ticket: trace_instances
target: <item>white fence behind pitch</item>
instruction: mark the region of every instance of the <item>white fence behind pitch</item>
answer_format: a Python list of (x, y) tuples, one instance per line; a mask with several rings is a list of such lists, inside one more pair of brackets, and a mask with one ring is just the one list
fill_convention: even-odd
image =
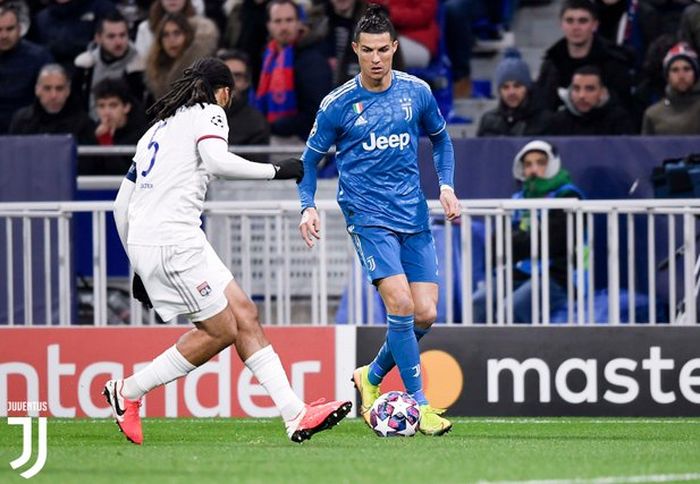
[[(699, 268), (696, 256), (696, 234), (700, 200), (578, 201), (574, 200), (463, 200), (462, 227), (469, 227), (474, 220), (482, 220), (495, 243), (485, 243), (487, 295), (497, 302), (486, 318), (494, 325), (512, 324), (513, 318), (509, 299), (513, 289), (510, 239), (513, 211), (530, 209), (533, 221), (531, 258), (534, 265), (548, 258), (550, 243), (548, 235), (549, 210), (558, 209), (567, 212), (568, 294), (568, 324), (593, 324), (594, 266), (585, 266), (583, 245), (592, 251), (590, 259), (602, 256), (594, 251), (596, 238), (605, 238), (609, 324), (638, 323), (632, 302), (628, 310), (628, 321), (621, 321), (620, 290), (624, 286), (631, 302), (643, 293), (648, 299), (649, 323), (666, 320), (674, 324), (695, 324)], [(345, 231), (336, 201), (326, 200), (317, 203), (322, 217), (322, 238), (313, 250), (306, 250), (297, 233), (299, 214), (297, 201), (207, 202), (207, 232), (212, 240), (222, 241), (217, 248), (223, 260), (229, 264), (244, 290), (261, 298), (261, 319), (271, 324), (285, 325), (300, 322), (325, 325), (334, 322), (329, 312), (329, 301), (337, 301), (344, 289), (350, 287), (348, 304), (349, 322), (359, 324), (370, 322), (374, 297), (359, 297), (374, 291), (365, 282)], [(107, 325), (107, 286), (106, 215), (111, 209), (111, 202), (0, 203), (0, 228), (4, 232), (6, 271), (4, 279), (7, 308), (0, 308), (0, 321), (26, 325), (54, 323), (67, 326), (73, 322), (72, 242), (78, 237), (92, 238), (94, 325)], [(472, 288), (471, 251), (471, 230), (460, 230), (461, 267), (453, 270), (452, 229), (446, 224), (443, 270), (447, 279), (461, 278), (460, 288)], [(549, 324), (549, 272), (545, 263), (543, 272), (533, 274), (534, 288), (532, 319), (536, 324)], [(446, 324), (458, 319), (472, 324), (471, 290), (454, 295), (452, 283), (445, 286)], [(92, 233), (72, 233), (71, 218), (80, 211), (92, 214)], [(42, 287), (45, 303), (49, 308), (40, 322), (33, 317), (36, 287)], [(636, 254), (637, 224), (646, 224), (647, 254)], [(291, 308), (294, 303), (307, 306), (309, 317), (307, 321), (294, 321)], [(655, 313), (660, 288), (665, 288), (663, 297), (668, 300), (668, 314)], [(144, 322), (139, 304), (131, 300), (132, 325)], [(23, 321), (14, 320), (16, 294), (22, 294)], [(43, 240), (43, 256), (37, 258), (36, 251), (28, 250), (36, 237)], [(665, 270), (659, 271), (658, 247), (667, 247)], [(637, 287), (638, 271), (645, 271), (648, 287)], [(452, 298), (461, 297), (461, 314), (455, 315)], [(605, 218), (605, 234), (594, 229), (598, 218)], [(656, 225), (664, 225), (664, 240), (657, 239)], [(44, 278), (33, 277), (37, 264), (43, 267)], [(437, 217), (442, 211), (435, 200), (430, 208)], [(59, 307), (54, 311), (49, 302), (57, 294)], [(621, 272), (620, 260), (626, 259), (626, 273)], [(20, 254), (21, 264), (16, 264), (12, 254)], [(21, 247), (14, 242), (21, 232)]]

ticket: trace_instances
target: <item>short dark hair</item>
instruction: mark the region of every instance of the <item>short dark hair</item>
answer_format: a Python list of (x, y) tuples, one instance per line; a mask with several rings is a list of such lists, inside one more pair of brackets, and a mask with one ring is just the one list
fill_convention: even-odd
[(601, 85), (604, 85), (604, 81), (603, 79), (602, 72), (598, 66), (594, 65), (585, 65), (580, 67), (574, 71), (572, 78), (576, 75), (593, 75), (598, 77), (600, 81)]
[(287, 4), (293, 7), (297, 16), (297, 20), (301, 18), (301, 14), (300, 7), (294, 0), (272, 0), (267, 3), (266, 9), (266, 21), (270, 21), (270, 12), (273, 6), (278, 5), (283, 5)]
[(117, 97), (125, 104), (133, 104), (133, 98), (125, 81), (121, 79), (109, 78), (105, 78), (93, 86), (92, 90), (95, 100), (103, 99), (111, 97)]
[(5, 15), (8, 13), (14, 14), (17, 22), (17, 26), (20, 32), (21, 37), (24, 37), (28, 29), (31, 22), (29, 9), (25, 3), (11, 0), (1, 3), (0, 4), (0, 15)]
[(590, 0), (565, 0), (560, 10), (560, 18), (562, 18), (567, 10), (586, 10), (592, 15), (594, 19), (598, 20), (598, 11), (596, 6), (594, 2)]
[(8, 13), (13, 13), (15, 16), (19, 26), (20, 20), (20, 5), (11, 1), (0, 4), (0, 15), (4, 15)]
[(247, 82), (251, 82), (252, 75), (250, 65), (249, 58), (248, 54), (241, 50), (235, 49), (220, 49), (216, 55), (217, 58), (224, 62), (232, 60), (238, 61), (244, 64), (245, 68), (245, 75)]
[(367, 8), (364, 14), (359, 20), (354, 30), (353, 41), (358, 42), (361, 33), (378, 34), (389, 33), (392, 41), (397, 40), (397, 33), (389, 17), (388, 12), (385, 7), (377, 4), (370, 4)]
[(106, 14), (100, 18), (96, 26), (96, 34), (102, 34), (105, 22), (116, 23), (124, 23), (128, 31), (128, 23), (126, 19), (120, 12), (115, 10)]
[(217, 53), (216, 57), (221, 60), (225, 62), (231, 60), (236, 60), (241, 62), (245, 64), (248, 69), (250, 65), (250, 59), (247, 53), (241, 50), (237, 49), (220, 49)]

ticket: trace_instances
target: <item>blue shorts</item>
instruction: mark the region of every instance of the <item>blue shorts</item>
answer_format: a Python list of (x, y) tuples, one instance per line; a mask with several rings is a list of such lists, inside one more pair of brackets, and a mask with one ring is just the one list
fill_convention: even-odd
[(383, 227), (351, 225), (347, 228), (359, 257), (370, 281), (375, 284), (380, 279), (399, 274), (405, 274), (409, 282), (425, 282), (438, 283), (438, 265), (435, 244), (432, 234), (429, 230), (416, 233), (400, 233)]

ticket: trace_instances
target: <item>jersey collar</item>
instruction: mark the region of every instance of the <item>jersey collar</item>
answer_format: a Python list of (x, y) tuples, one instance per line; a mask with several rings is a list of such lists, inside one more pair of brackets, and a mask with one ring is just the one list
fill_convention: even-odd
[(362, 83), (361, 78), (361, 73), (357, 74), (355, 78), (356, 85), (365, 92), (369, 94), (376, 95), (380, 95), (387, 92), (391, 90), (395, 83), (396, 79), (395, 71), (392, 68), (391, 75), (391, 82), (388, 88), (383, 91), (375, 92), (377, 91), (371, 91), (365, 88)]

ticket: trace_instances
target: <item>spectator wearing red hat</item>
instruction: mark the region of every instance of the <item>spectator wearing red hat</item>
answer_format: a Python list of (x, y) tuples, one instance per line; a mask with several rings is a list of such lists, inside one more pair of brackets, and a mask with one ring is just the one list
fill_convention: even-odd
[(665, 97), (648, 108), (644, 114), (642, 129), (642, 134), (657, 135), (675, 135), (700, 134), (700, 84), (698, 80), (699, 67), (697, 53), (684, 42), (679, 42), (670, 49), (664, 58), (663, 66), (666, 82)]

